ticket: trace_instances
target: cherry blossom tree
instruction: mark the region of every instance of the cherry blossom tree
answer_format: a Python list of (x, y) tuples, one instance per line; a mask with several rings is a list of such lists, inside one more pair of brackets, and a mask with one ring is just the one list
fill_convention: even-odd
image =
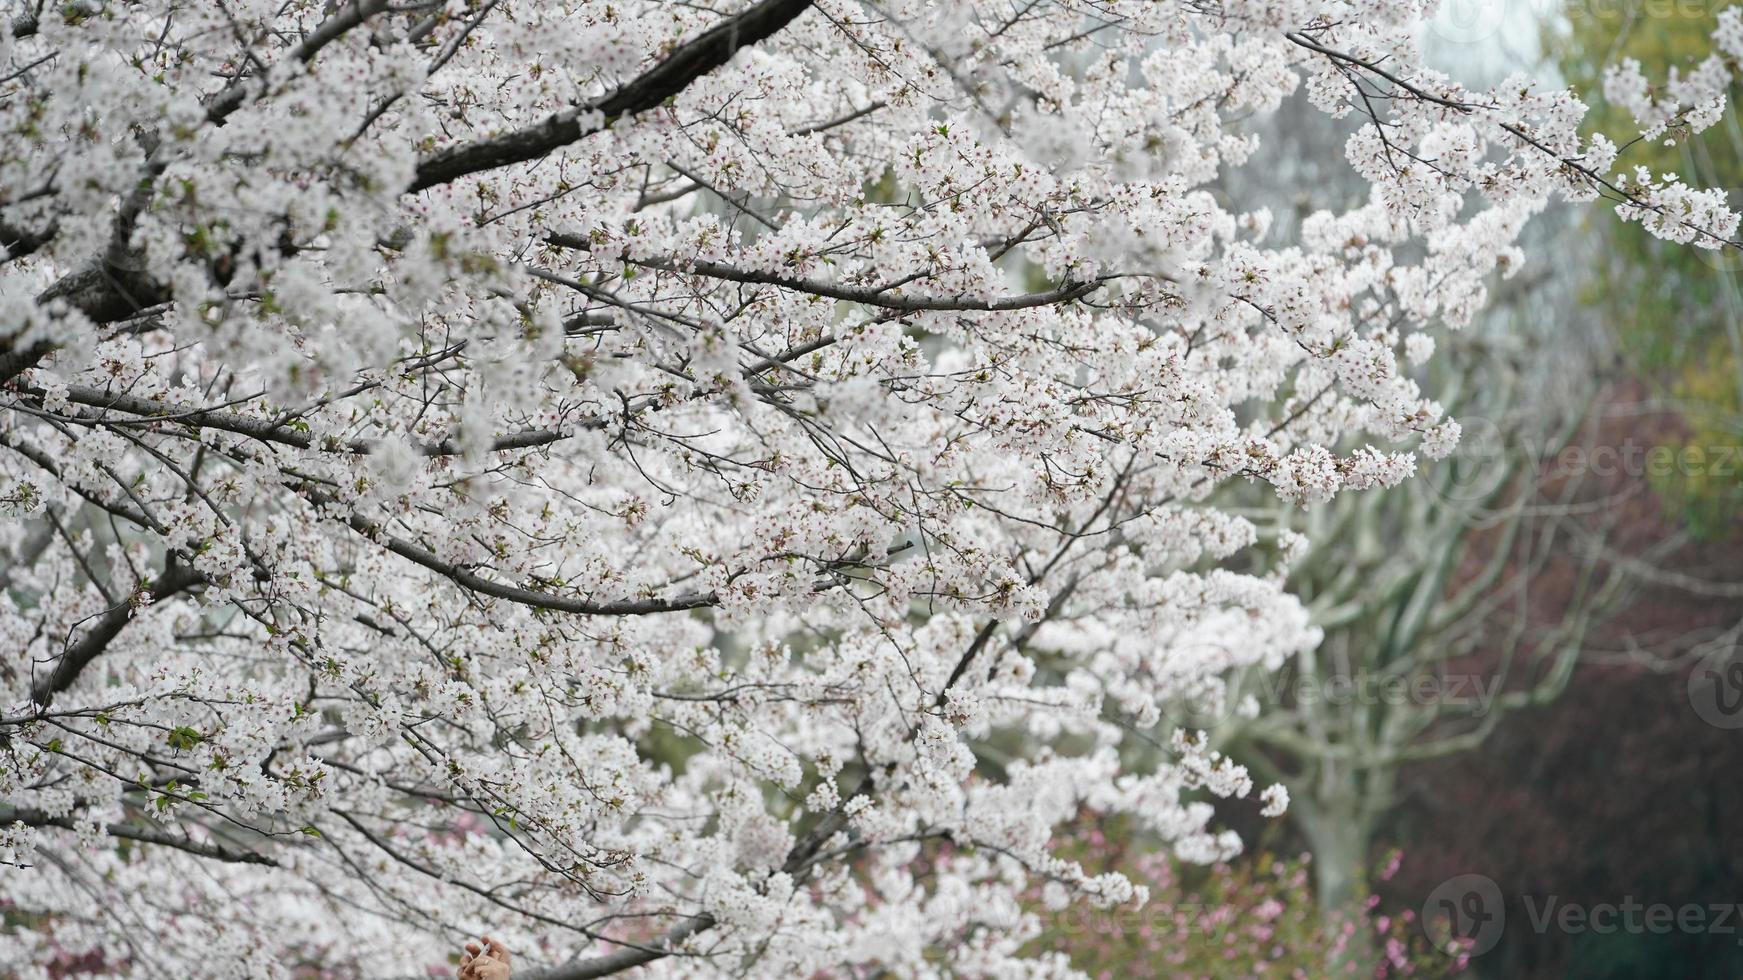
[[(1072, 974), (1063, 955), (1036, 950), (1027, 889), (1104, 908), (1144, 902), (1144, 888), (1056, 854), (1052, 829), (1084, 810), (1127, 816), (1189, 861), (1235, 855), (1211, 798), (1280, 812), (1286, 802), (1193, 734), (1160, 724), (1166, 707), (1219, 704), (1227, 671), (1276, 668), (1320, 639), (1284, 580), (1302, 536), (1267, 538), (1218, 501), (1259, 487), (1299, 507), (1398, 484), (1460, 431), (1409, 369), (1483, 305), (1488, 279), (1520, 268), (1519, 231), (1553, 197), (1606, 201), (1659, 236), (1709, 249), (1736, 245), (1723, 194), (1618, 165), (1628, 141), (1581, 134), (1579, 98), (1520, 80), (1471, 89), (1423, 65), (1415, 39), (1433, 4), (1293, 0), (649, 3), (638, 0), (11, 0), (0, 33), (0, 661), (0, 847), (7, 923), (0, 954), (25, 977), (97, 969), (143, 976), (424, 976), (485, 924), (546, 980), (650, 968), (675, 974)], [(1218, 174), (1265, 158), (1243, 123), (1303, 86), (1373, 190), (1363, 207), (1309, 217), (1296, 240), (1267, 242), (1269, 216), (1220, 197)], [(1731, 16), (1708, 63), (1660, 93), (1621, 68), (1610, 83), (1655, 140), (1711, 124), (1743, 39)]]

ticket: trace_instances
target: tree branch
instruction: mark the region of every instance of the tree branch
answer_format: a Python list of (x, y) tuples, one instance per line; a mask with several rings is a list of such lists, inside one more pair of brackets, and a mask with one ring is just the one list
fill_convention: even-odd
[(772, 36), (810, 7), (810, 0), (765, 0), (731, 17), (680, 47), (652, 69), (607, 96), (553, 114), (535, 125), (478, 142), (444, 149), (420, 162), (410, 189), (411, 193), (442, 185), (471, 174), (536, 159), (608, 127), (619, 118), (656, 108), (700, 77), (727, 62), (738, 51)]
[[(200, 857), (232, 863), (242, 863), (277, 867), (280, 863), (269, 855), (176, 836), (159, 828), (117, 822), (105, 825), (104, 830), (111, 837), (177, 849)], [(0, 809), (0, 826), (20, 823), (32, 827), (52, 827), (69, 830), (75, 830), (75, 822), (71, 816), (52, 817), (38, 809)]]
[[(167, 402), (86, 386), (69, 386), (67, 393), (69, 402), (106, 410), (114, 410), (138, 417), (127, 420), (79, 417), (80, 422), (106, 425), (174, 423), (188, 427), (217, 429), (260, 440), (306, 449), (362, 454), (375, 452), (376, 441), (361, 438), (327, 444), (308, 433), (290, 427), (291, 420), (276, 420), (250, 417), (203, 406)], [(535, 448), (562, 440), (580, 430), (603, 427), (603, 420), (586, 420), (571, 430), (528, 429), (503, 436), (492, 442), (492, 451)], [(456, 440), (446, 439), (416, 447), (421, 454), (433, 457), (459, 455), (464, 451)], [(39, 389), (26, 389), (26, 393), (40, 399), (44, 393)]]
[[(131, 599), (111, 609), (97, 620), (80, 640), (66, 649), (49, 675), (40, 679), (33, 689), (32, 698), (41, 707), (48, 708), (56, 695), (70, 687), (88, 665), (104, 652), (108, 645), (132, 619), (135, 613), (135, 604)], [(163, 572), (148, 588), (152, 603), (173, 595), (205, 580), (202, 575), (191, 567), (172, 559)]]
[[(1022, 309), (1067, 302), (1088, 294), (1115, 276), (1105, 276), (1082, 282), (1065, 282), (1053, 289), (1032, 293), (984, 299), (968, 297), (904, 296), (891, 293), (895, 286), (854, 286), (744, 269), (713, 262), (678, 263), (667, 260), (624, 257), (621, 261), (646, 268), (678, 274), (689, 274), (738, 283), (773, 286), (804, 293), (902, 312), (933, 311), (997, 311)], [(585, 238), (553, 232), (545, 239), (550, 245), (591, 252), (590, 244)]]

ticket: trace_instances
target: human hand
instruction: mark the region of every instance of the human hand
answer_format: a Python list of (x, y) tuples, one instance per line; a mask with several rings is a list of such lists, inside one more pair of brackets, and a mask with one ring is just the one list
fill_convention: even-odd
[(466, 942), (458, 973), (458, 980), (510, 980), (510, 952), (498, 939), (485, 935), (481, 941)]

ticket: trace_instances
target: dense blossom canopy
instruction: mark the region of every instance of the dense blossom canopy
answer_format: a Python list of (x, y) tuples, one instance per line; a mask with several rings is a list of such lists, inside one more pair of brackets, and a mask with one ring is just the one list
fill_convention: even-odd
[[(1299, 536), (1262, 534), (1224, 501), (1262, 488), (1294, 506), (1393, 485), (1456, 444), (1458, 427), (1410, 373), (1483, 305), (1487, 280), (1520, 268), (1519, 231), (1553, 197), (1607, 200), (1666, 239), (1729, 248), (1738, 223), (1720, 194), (1625, 166), (1626, 137), (1581, 136), (1582, 102), (1521, 78), (1474, 90), (1424, 66), (1418, 44), (1428, 0), (709, 0), (11, 0), (0, 30), (0, 856), (7, 920), (0, 956), (22, 978), (81, 962), (152, 976), (426, 976), (455, 938), (490, 923), (537, 976), (596, 977), (643, 964), (678, 975), (806, 975), (847, 965), (897, 974), (1070, 975), (1063, 959), (1026, 945), (1037, 925), (1022, 896), (1042, 882), (1049, 902), (1141, 903), (1144, 889), (1054, 855), (1054, 829), (1083, 810), (1123, 814), (1191, 861), (1238, 852), (1209, 799), (1278, 813), (1287, 801), (1169, 720), (1184, 705), (1217, 705), (1230, 668), (1273, 668), (1316, 647), (1318, 632), (1283, 582)], [(1359, 208), (1308, 215), (1288, 242), (1218, 189), (1225, 168), (1267, 165), (1245, 122), (1298, 92), (1336, 128), (1373, 193)], [(1655, 141), (1712, 124), (1743, 45), (1738, 19), (1726, 17), (1710, 61), (1656, 89), (1630, 64), (1607, 78)]]

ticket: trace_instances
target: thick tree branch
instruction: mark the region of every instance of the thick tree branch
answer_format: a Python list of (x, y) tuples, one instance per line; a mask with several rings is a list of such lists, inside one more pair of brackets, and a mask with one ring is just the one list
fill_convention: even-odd
[[(135, 603), (129, 600), (103, 614), (77, 642), (66, 649), (48, 675), (38, 680), (32, 692), (32, 699), (41, 707), (49, 706), (56, 695), (70, 687), (89, 664), (102, 654), (109, 644), (132, 619), (135, 613)], [(172, 560), (165, 570), (148, 588), (151, 603), (180, 592), (202, 581), (201, 574), (189, 566)]]
[[(1067, 302), (1091, 293), (1114, 276), (1106, 276), (1082, 282), (1066, 282), (1051, 290), (986, 299), (963, 296), (905, 296), (894, 292), (896, 286), (855, 286), (744, 269), (713, 262), (676, 263), (668, 260), (624, 257), (623, 262), (670, 273), (692, 275), (745, 284), (768, 285), (803, 293), (902, 312), (937, 311), (995, 311), (1023, 309)], [(546, 237), (547, 242), (558, 247), (590, 251), (590, 243), (583, 237), (554, 233)]]
[[(351, 0), (337, 9), (289, 53), (288, 57), (300, 63), (308, 63), (325, 47), (373, 17), (389, 8), (391, 0)], [(207, 119), (215, 124), (221, 125), (225, 119), (243, 104), (249, 88), (246, 78), (238, 78), (217, 95), (207, 106)]]
[[(713, 928), (718, 922), (711, 914), (703, 913), (684, 920), (650, 943), (629, 947), (601, 956), (535, 972), (526, 980), (591, 980), (620, 973), (671, 955), (682, 942), (693, 935)], [(818, 858), (822, 847), (846, 825), (846, 816), (839, 805), (823, 817), (789, 852), (782, 866), (783, 873), (797, 875), (805, 873)], [(868, 774), (847, 798), (848, 800), (871, 789), (871, 779)]]
[[(696, 79), (727, 62), (736, 52), (776, 33), (808, 8), (811, 0), (764, 0), (683, 45), (648, 72), (601, 99), (554, 114), (538, 125), (478, 142), (440, 151), (420, 164), (410, 191), (419, 191), (478, 172), (538, 158), (607, 126), (617, 119), (657, 107)], [(111, 248), (90, 268), (63, 277), (37, 297), (39, 305), (63, 302), (101, 324), (116, 321), (169, 298), (166, 288), (136, 270), (125, 254), (134, 217), (145, 201), (162, 165), (153, 154), (144, 166), (138, 191), (123, 202)], [(306, 61), (324, 46), (388, 6), (378, 0), (353, 0), (301, 43), (291, 56)], [(42, 341), (22, 346), (0, 342), (0, 383), (7, 382), (48, 355), (57, 345)], [(219, 123), (243, 103), (244, 89), (239, 85), (227, 88), (208, 108), (207, 120)]]
[(710, 915), (704, 914), (684, 920), (655, 942), (659, 945), (625, 947), (612, 953), (532, 973), (525, 980), (593, 980), (623, 972), (671, 955), (676, 945), (693, 935), (713, 927), (717, 921)]
[(609, 126), (619, 118), (656, 108), (700, 77), (727, 62), (736, 52), (772, 36), (810, 7), (810, 0), (765, 0), (727, 19), (679, 48), (652, 69), (605, 97), (553, 114), (536, 125), (477, 142), (444, 149), (420, 162), (410, 190), (414, 192), (445, 184), (471, 174), (537, 159)]
[[(668, 599), (654, 598), (597, 601), (576, 596), (562, 596), (497, 582), (479, 575), (468, 567), (444, 560), (431, 551), (409, 541), (385, 533), (378, 524), (352, 512), (344, 522), (354, 530), (399, 556), (446, 577), (468, 590), (530, 606), (585, 615), (625, 616), (683, 611), (717, 605), (719, 600), (713, 592), (693, 593)], [(328, 494), (305, 485), (301, 490), (311, 502), (319, 506), (343, 508), (343, 504)]]
[(35, 231), (11, 224), (0, 219), (0, 252), (5, 252), (0, 258), (1, 263), (26, 256), (39, 249), (54, 238), (57, 230), (53, 225), (42, 231)]
[[(134, 191), (125, 196), (116, 215), (110, 245), (90, 268), (62, 277), (37, 297), (38, 305), (65, 304), (102, 324), (124, 319), (170, 298), (168, 289), (139, 270), (141, 263), (133, 248), (132, 235), (137, 218), (150, 201), (158, 179), (169, 161), (160, 154), (155, 136), (144, 140), (146, 153)], [(292, 59), (307, 64), (321, 49), (389, 7), (389, 0), (352, 0), (341, 7), (289, 53)], [(58, 345), (42, 341), (20, 347), (0, 342), (0, 383), (7, 382), (48, 355)], [(221, 91), (207, 107), (207, 121), (218, 126), (243, 105), (250, 86), (240, 78)], [(38, 232), (0, 227), (0, 245), (20, 254), (34, 250), (53, 237), (54, 228)], [(37, 28), (34, 19), (14, 23), (14, 36), (26, 36)]]
[[(141, 425), (174, 424), (196, 429), (210, 428), (298, 448), (368, 455), (377, 448), (377, 441), (359, 438), (342, 441), (324, 441), (291, 426), (293, 420), (255, 418), (204, 406), (167, 402), (86, 386), (69, 386), (67, 393), (68, 402), (125, 413), (136, 418), (119, 419), (79, 416), (81, 422), (108, 425), (128, 424)], [(490, 445), (493, 451), (535, 448), (565, 439), (577, 431), (603, 427), (603, 421), (589, 419), (570, 430), (529, 429), (500, 437)], [(423, 455), (434, 457), (460, 455), (464, 450), (456, 440), (446, 439), (416, 447)], [(30, 389), (26, 392), (40, 400), (44, 393), (38, 389)]]

